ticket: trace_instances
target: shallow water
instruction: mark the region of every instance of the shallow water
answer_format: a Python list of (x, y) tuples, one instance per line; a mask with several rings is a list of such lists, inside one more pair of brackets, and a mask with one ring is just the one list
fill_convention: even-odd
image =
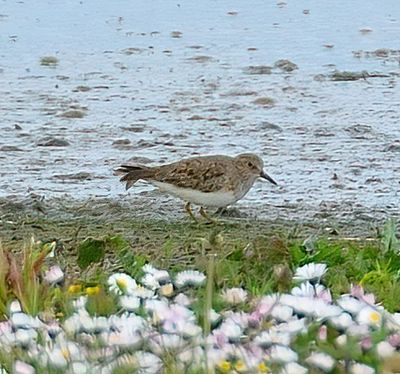
[[(21, 198), (32, 192), (48, 198), (64, 196), (75, 199), (86, 199), (90, 197), (127, 199), (124, 189), (112, 172), (113, 168), (133, 157), (145, 157), (156, 164), (198, 154), (255, 152), (263, 156), (268, 173), (280, 183), (279, 189), (260, 181), (240, 204), (262, 215), (279, 214), (281, 208), (289, 217), (320, 216), (327, 212), (391, 215), (399, 215), (400, 129), (398, 117), (400, 106), (398, 36), (400, 32), (400, 8), (397, 1), (348, 1), (322, 2), (318, 1), (254, 2), (205, 0), (200, 2), (152, 1), (36, 1), (2, 1), (0, 5), (0, 27), (2, 34), (0, 57), (0, 112), (1, 116), (0, 161), (0, 197)], [(378, 73), (384, 77), (369, 77), (353, 81), (331, 81), (330, 76), (335, 69), (343, 71)], [(156, 196), (151, 187), (141, 184), (131, 191), (128, 200), (140, 204)], [(288, 59), (298, 65), (298, 69), (289, 73), (273, 66), (278, 59)], [(66, 140), (70, 145), (57, 147), (41, 146), (47, 136)], [(271, 74), (249, 74), (248, 66), (272, 66)], [(56, 66), (42, 66), (39, 60), (44, 56), (55, 56), (59, 61)], [(76, 109), (83, 118), (65, 118), (70, 111)], [(383, 48), (389, 51), (375, 55), (366, 53)], [(173, 202), (171, 198), (159, 198), (162, 203)]]

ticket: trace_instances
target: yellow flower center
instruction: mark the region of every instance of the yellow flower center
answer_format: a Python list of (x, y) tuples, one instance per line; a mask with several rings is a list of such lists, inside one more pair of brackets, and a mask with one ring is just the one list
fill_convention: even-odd
[(81, 292), (82, 290), (82, 286), (78, 284), (74, 284), (76, 285), (70, 285), (68, 288), (67, 292), (70, 294), (76, 294)]
[(125, 279), (121, 278), (117, 279), (116, 283), (119, 288), (123, 291), (125, 291), (127, 287), (127, 281)]
[(269, 369), (267, 365), (263, 362), (261, 362), (260, 364), (259, 362), (258, 369), (259, 373), (268, 373), (269, 371)]
[(236, 371), (240, 372), (245, 370), (246, 369), (246, 365), (245, 364), (242, 360), (238, 360), (235, 364), (234, 367)]
[(62, 354), (65, 359), (68, 360), (70, 357), (70, 353), (68, 349), (66, 348), (62, 348), (61, 351)]
[(225, 360), (223, 361), (222, 361), (218, 364), (218, 368), (224, 373), (227, 373), (231, 368), (231, 363), (229, 361)]
[(92, 287), (87, 287), (85, 290), (87, 295), (92, 296), (96, 295), (100, 293), (100, 287), (98, 286), (94, 286)]
[(379, 313), (374, 311), (370, 313), (370, 320), (372, 323), (377, 324), (380, 322), (381, 318), (380, 314)]

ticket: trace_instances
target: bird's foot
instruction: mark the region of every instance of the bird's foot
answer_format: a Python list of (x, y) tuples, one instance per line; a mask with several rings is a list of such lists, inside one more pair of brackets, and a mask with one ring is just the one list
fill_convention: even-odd
[(190, 217), (194, 222), (198, 223), (198, 219), (195, 216), (192, 211), (190, 202), (187, 202), (185, 205), (185, 209), (187, 213), (188, 213)]
[(202, 206), (199, 211), (200, 215), (206, 219), (207, 221), (207, 223), (214, 224), (218, 224), (219, 222), (215, 219), (209, 216), (208, 214)]

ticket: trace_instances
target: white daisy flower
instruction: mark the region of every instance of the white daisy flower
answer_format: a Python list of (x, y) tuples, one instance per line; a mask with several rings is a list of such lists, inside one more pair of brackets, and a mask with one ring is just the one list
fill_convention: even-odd
[(180, 293), (174, 298), (174, 302), (178, 304), (186, 307), (190, 306), (192, 302), (189, 298), (189, 297), (182, 293)]
[(293, 309), (290, 307), (285, 305), (281, 305), (277, 304), (273, 309), (271, 313), (271, 316), (278, 321), (285, 322), (289, 321), (293, 316)]
[(291, 363), (287, 363), (283, 368), (281, 374), (304, 374), (308, 373), (308, 369), (300, 365), (296, 362), (289, 362)]
[(231, 288), (229, 289), (223, 290), (221, 296), (224, 301), (232, 305), (236, 305), (244, 303), (247, 299), (248, 294), (247, 293), (243, 288)]
[(64, 273), (58, 265), (53, 265), (49, 270), (44, 273), (43, 280), (47, 283), (53, 285), (60, 283), (64, 280)]
[(341, 335), (339, 335), (335, 340), (336, 344), (341, 347), (344, 347), (347, 343), (348, 339), (347, 335), (343, 334)]
[(328, 372), (332, 370), (335, 365), (335, 360), (329, 355), (325, 353), (321, 352), (313, 352), (305, 361), (311, 366), (318, 368), (323, 371)]
[(332, 300), (331, 294), (329, 289), (326, 289), (323, 285), (319, 284), (313, 285), (309, 282), (308, 281), (300, 284), (300, 286), (294, 287), (291, 292), (292, 295), (297, 296), (301, 296), (313, 298), (319, 298), (325, 300), (323, 301), (331, 302)]
[(232, 321), (225, 321), (220, 325), (221, 326), (217, 329), (213, 331), (217, 333), (219, 332), (221, 333), (228, 338), (229, 341), (235, 341), (233, 342), (239, 341), (243, 333), (243, 331), (241, 327), (237, 324)]
[(154, 354), (161, 356), (165, 355), (165, 351), (175, 351), (175, 352), (179, 351), (187, 344), (185, 340), (180, 336), (176, 334), (158, 334), (153, 336), (148, 340), (149, 347)]
[(267, 348), (274, 344), (283, 345), (281, 346), (286, 346), (290, 345), (291, 337), (290, 333), (277, 330), (270, 330), (268, 331), (262, 331), (261, 334), (257, 335), (254, 339), (254, 343), (259, 346), (263, 348)]
[(199, 286), (205, 283), (206, 277), (204, 274), (198, 271), (194, 270), (186, 270), (178, 273), (175, 278), (175, 285), (179, 288), (187, 286)]
[(150, 289), (151, 290), (157, 290), (160, 286), (159, 282), (156, 279), (153, 275), (152, 273), (146, 273), (142, 278), (140, 281), (142, 285)]
[(352, 374), (375, 374), (375, 369), (374, 369), (371, 367), (364, 364), (359, 363), (355, 363), (351, 365), (350, 372)]
[(294, 336), (298, 334), (305, 333), (307, 330), (306, 324), (306, 320), (307, 319), (304, 318), (300, 319), (294, 319), (287, 322), (279, 325), (279, 330), (282, 332), (286, 331), (287, 332)]
[(377, 344), (376, 349), (377, 353), (380, 358), (387, 358), (393, 355), (395, 351), (395, 349), (389, 342), (385, 341), (381, 341), (381, 342)]
[(280, 295), (276, 294), (270, 294), (272, 295), (263, 296), (258, 302), (256, 307), (255, 312), (260, 314), (263, 317), (269, 314), (272, 310), (280, 301)]
[(13, 300), (9, 305), (8, 309), (9, 315), (13, 315), (11, 314), (16, 313), (22, 312), (22, 308), (20, 302), (17, 300)]
[(340, 315), (329, 318), (329, 322), (336, 328), (340, 330), (345, 330), (351, 326), (355, 323), (350, 314), (345, 312), (344, 312), (340, 314)]
[(132, 277), (127, 274), (123, 273), (116, 273), (112, 275), (108, 278), (108, 280), (109, 290), (115, 294), (120, 295), (126, 294), (130, 294), (136, 287), (137, 289), (137, 284), (136, 282)]
[(150, 299), (154, 297), (154, 291), (150, 289), (141, 286), (137, 286), (137, 287), (130, 290), (128, 294), (133, 297), (137, 297), (141, 299)]
[(38, 335), (35, 329), (18, 329), (15, 333), (15, 337), (16, 343), (20, 345), (25, 347), (35, 343), (36, 340)]
[(153, 290), (155, 290), (161, 287), (161, 286), (165, 284), (170, 283), (170, 277), (168, 272), (164, 270), (158, 270), (153, 268), (153, 271), (151, 272), (146, 273), (142, 279), (141, 278), (141, 283), (145, 286)]
[(363, 308), (367, 305), (365, 303), (359, 300), (354, 297), (347, 295), (342, 295), (341, 297), (336, 300), (337, 304), (344, 310), (354, 315), (358, 314), (362, 308)]
[(72, 362), (70, 365), (70, 369), (69, 373), (78, 374), (86, 374), (91, 371), (90, 370), (88, 367), (88, 365), (82, 362)]
[(143, 340), (140, 334), (135, 332), (130, 329), (126, 328), (126, 329), (104, 333), (101, 336), (104, 343), (108, 346), (113, 346), (117, 347), (122, 348), (136, 349), (142, 345)]
[(299, 268), (297, 268), (295, 274), (293, 278), (296, 281), (303, 282), (308, 281), (311, 283), (318, 283), (327, 270), (327, 268), (326, 264), (318, 263), (311, 263), (303, 266)]
[(88, 299), (88, 297), (86, 296), (81, 296), (76, 299), (72, 301), (72, 304), (75, 310), (78, 311), (85, 310)]
[(162, 366), (162, 362), (160, 358), (157, 356), (151, 353), (142, 351), (138, 351), (134, 353), (134, 356), (139, 364), (141, 369), (143, 373), (157, 373), (161, 370)]
[(376, 309), (368, 305), (366, 306), (360, 310), (356, 318), (358, 323), (362, 325), (367, 325), (373, 327), (380, 327), (382, 323), (382, 316), (380, 312)]
[(124, 309), (129, 312), (136, 312), (139, 310), (140, 306), (140, 300), (138, 297), (134, 296), (126, 295), (122, 295), (119, 299), (119, 303), (123, 309)]
[(313, 313), (316, 318), (321, 320), (338, 316), (342, 313), (342, 309), (336, 305), (328, 304), (323, 301), (323, 300), (319, 299), (315, 299), (314, 302), (314, 311)]
[(209, 318), (210, 322), (212, 325), (216, 325), (217, 323), (221, 321), (222, 317), (220, 313), (217, 313), (214, 309), (210, 309), (209, 312)]
[[(35, 368), (32, 366), (24, 362), (17, 360), (14, 362), (13, 369), (13, 373), (16, 374), (35, 374), (36, 372)], [(4, 372), (5, 373), (6, 373), (5, 369)]]
[(271, 362), (284, 364), (285, 363), (294, 362), (298, 360), (298, 354), (288, 347), (280, 345), (275, 345), (271, 347), (270, 354), (270, 360)]
[(158, 269), (157, 269), (150, 264), (148, 263), (149, 264), (145, 264), (142, 268), (143, 272), (151, 274), (155, 273)]
[(22, 312), (17, 312), (19, 313), (13, 313), (10, 318), (10, 322), (12, 323), (13, 327), (17, 329), (22, 328), (26, 329), (39, 327), (40, 322), (38, 320), (27, 314)]

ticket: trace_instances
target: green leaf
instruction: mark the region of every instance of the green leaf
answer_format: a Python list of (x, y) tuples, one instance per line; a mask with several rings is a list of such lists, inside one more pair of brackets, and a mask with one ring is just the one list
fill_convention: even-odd
[(79, 267), (83, 269), (87, 268), (90, 264), (94, 263), (99, 262), (104, 258), (106, 244), (104, 240), (100, 240), (91, 238), (87, 238), (82, 242), (78, 248), (78, 256), (77, 263)]

